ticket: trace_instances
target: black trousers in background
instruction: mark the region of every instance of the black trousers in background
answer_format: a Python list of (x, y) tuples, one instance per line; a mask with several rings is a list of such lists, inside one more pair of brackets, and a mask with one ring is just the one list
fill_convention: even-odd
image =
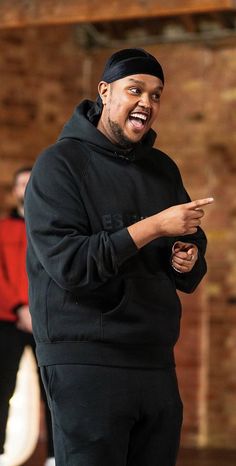
[(55, 365), (41, 368), (42, 377), (45, 384), (52, 415), (56, 466), (175, 466), (177, 457), (182, 419), (182, 404), (179, 394), (176, 376), (174, 368), (159, 370), (150, 370), (84, 365)]
[[(35, 343), (33, 337), (30, 333), (21, 331), (16, 328), (15, 324), (1, 321), (0, 324), (0, 454), (3, 453), (3, 449), (5, 441), (6, 430), (6, 426), (8, 418), (9, 408), (9, 402), (14, 392), (16, 383), (16, 379), (21, 357), (26, 346), (30, 346), (35, 354)], [(54, 452), (52, 434), (52, 427), (50, 411), (48, 407), (45, 391), (40, 376), (39, 379), (42, 397), (45, 403), (45, 413), (47, 430), (48, 444), (48, 457), (54, 456)]]

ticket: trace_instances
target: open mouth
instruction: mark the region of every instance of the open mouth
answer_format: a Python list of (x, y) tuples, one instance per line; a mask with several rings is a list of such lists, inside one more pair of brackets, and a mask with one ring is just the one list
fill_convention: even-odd
[(149, 117), (147, 114), (136, 112), (134, 112), (129, 115), (129, 120), (134, 128), (137, 130), (143, 130), (145, 127), (149, 119)]

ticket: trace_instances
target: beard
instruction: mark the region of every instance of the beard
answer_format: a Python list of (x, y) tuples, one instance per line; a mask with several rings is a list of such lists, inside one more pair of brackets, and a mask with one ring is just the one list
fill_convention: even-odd
[(23, 207), (24, 205), (24, 196), (19, 196), (17, 200), (17, 204), (19, 208)]
[(122, 129), (118, 123), (114, 121), (113, 121), (109, 118), (108, 117), (108, 122), (111, 130), (114, 136), (116, 141), (117, 141), (118, 145), (124, 149), (132, 149), (134, 145), (134, 143), (126, 136), (125, 135)]

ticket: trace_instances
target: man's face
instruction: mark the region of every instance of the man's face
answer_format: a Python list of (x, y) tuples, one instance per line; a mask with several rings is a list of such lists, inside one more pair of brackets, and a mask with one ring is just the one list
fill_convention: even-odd
[(143, 137), (147, 133), (158, 116), (160, 105), (160, 97), (163, 89), (163, 85), (160, 79), (154, 76), (142, 74), (137, 74), (120, 79), (110, 84), (103, 82), (99, 82), (99, 92), (103, 102), (103, 109), (101, 117), (98, 124), (98, 129), (102, 132), (114, 143), (124, 147), (128, 147), (133, 144), (139, 142)]
[(24, 197), (26, 186), (29, 180), (31, 172), (27, 171), (25, 172), (23, 172), (16, 176), (15, 182), (13, 188), (13, 193), (16, 199), (17, 204), (19, 207), (23, 206), (24, 202)]

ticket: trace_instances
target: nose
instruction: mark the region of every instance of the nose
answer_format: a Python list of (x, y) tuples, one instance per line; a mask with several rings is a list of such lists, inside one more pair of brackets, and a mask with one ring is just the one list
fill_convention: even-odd
[(142, 106), (143, 108), (150, 109), (151, 107), (151, 101), (148, 93), (144, 93), (140, 96), (139, 105)]

